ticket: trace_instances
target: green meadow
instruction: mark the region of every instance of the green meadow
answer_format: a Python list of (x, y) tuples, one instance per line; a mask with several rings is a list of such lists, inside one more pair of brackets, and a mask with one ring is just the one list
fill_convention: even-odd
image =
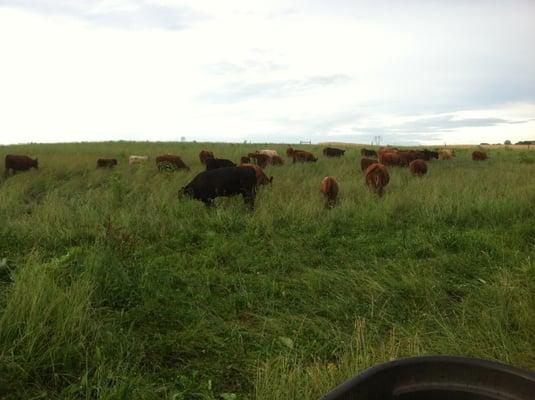
[[(469, 147), (458, 148), (453, 160), (430, 162), (427, 176), (413, 178), (405, 168), (390, 168), (390, 182), (382, 199), (367, 191), (361, 171), (359, 146), (348, 146), (345, 158), (325, 159), (319, 146), (295, 146), (317, 154), (318, 163), (292, 165), (285, 156), (286, 165), (266, 168), (274, 184), (259, 188), (254, 211), (250, 211), (239, 197), (217, 199), (212, 209), (198, 201), (177, 198), (177, 191), (203, 169), (197, 155), (201, 149), (213, 150), (217, 157), (238, 161), (240, 156), (256, 149), (275, 148), (283, 156), (286, 145), (116, 142), (69, 144), (35, 144), (0, 147), (1, 162), (6, 154), (26, 154), (39, 160), (39, 169), (6, 177), (0, 176), (0, 399), (198, 399), (239, 400), (316, 399), (346, 379), (379, 362), (410, 355), (449, 354), (481, 357), (535, 370), (535, 149), (491, 149), (487, 162), (472, 162)], [(325, 175), (333, 175), (341, 187), (338, 207), (326, 211), (318, 186)], [(181, 155), (192, 171), (157, 172), (154, 156), (167, 153)], [(96, 158), (116, 157), (120, 164), (112, 170), (96, 169)], [(128, 166), (128, 155), (149, 155), (146, 165)]]

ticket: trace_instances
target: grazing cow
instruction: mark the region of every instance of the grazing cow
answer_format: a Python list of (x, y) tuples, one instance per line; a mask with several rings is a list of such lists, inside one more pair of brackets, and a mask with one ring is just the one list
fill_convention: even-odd
[(306, 151), (300, 150), (294, 150), (293, 153), (292, 157), (293, 159), (293, 163), (298, 162), (316, 162), (317, 158), (311, 153)]
[(234, 167), (237, 165), (231, 161), (226, 159), (209, 158), (207, 159), (206, 160), (206, 170), (212, 170), (220, 168), (230, 167)]
[(242, 156), (240, 160), (240, 164), (250, 164), (251, 162), (251, 160), (249, 156)]
[(266, 149), (262, 149), (264, 150), (259, 150), (255, 152), (258, 154), (262, 154), (267, 156), (270, 158), (272, 158), (276, 156), (279, 156), (276, 150)]
[(249, 156), (251, 160), (255, 160), (253, 161), (262, 168), (265, 168), (267, 165), (270, 159), (269, 157), (264, 154), (254, 153), (249, 153), (248, 156)]
[(282, 165), (284, 164), (284, 160), (278, 155), (274, 155), (276, 156), (271, 157), (270, 164), (273, 165)]
[(472, 160), (477, 161), (483, 161), (487, 159), (487, 153), (482, 151), (474, 151), (472, 154)]
[(289, 157), (292, 158), (293, 156), (294, 149), (293, 148), (289, 146), (286, 150), (286, 154), (288, 158)]
[(409, 165), (409, 169), (410, 171), (413, 175), (422, 176), (427, 173), (427, 165), (425, 161), (421, 159), (417, 159), (412, 161)]
[(402, 166), (407, 166), (413, 161), (418, 158), (417, 152), (413, 151), (398, 151), (399, 159), (401, 167)]
[(206, 164), (206, 160), (209, 158), (215, 158), (213, 152), (206, 150), (201, 150), (201, 152), (199, 154), (199, 159), (202, 164)]
[(38, 169), (38, 159), (31, 159), (30, 157), (23, 155), (6, 155), (5, 160), (5, 173), (6, 177), (9, 173), (9, 169), (13, 171), (13, 175), (17, 171), (26, 171), (32, 168)]
[(436, 151), (431, 151), (426, 149), (422, 151), (422, 152), (424, 156), (421, 158), (425, 160), (425, 161), (429, 161), (434, 158), (434, 159), (438, 159), (439, 155), (440, 154)]
[(338, 157), (343, 156), (346, 150), (335, 148), (327, 147), (323, 149), (323, 154), (328, 157)]
[(362, 149), (361, 150), (361, 155), (365, 157), (376, 157), (378, 156), (376, 151), (374, 150), (369, 150), (364, 148)]
[(324, 194), (325, 200), (325, 208), (333, 208), (336, 203), (339, 190), (339, 187), (336, 181), (333, 177), (328, 176), (323, 178), (320, 188), (320, 192)]
[(97, 162), (97, 168), (111, 168), (117, 165), (118, 163), (116, 159), (98, 159)]
[(398, 153), (396, 152), (388, 151), (390, 152), (380, 152), (379, 155), (379, 162), (382, 164), (390, 166), (400, 166), (402, 165), (400, 157)]
[(411, 162), (415, 160), (418, 159), (425, 160), (426, 154), (422, 151), (412, 151), (413, 154), (415, 158), (414, 159), (414, 160), (411, 160)]
[(368, 158), (362, 158), (361, 161), (361, 168), (362, 172), (365, 172), (368, 167), (369, 166), (374, 163), (377, 163), (377, 160)]
[(201, 201), (207, 206), (211, 206), (215, 198), (220, 196), (227, 197), (240, 194), (243, 196), (244, 202), (253, 208), (254, 204), (256, 183), (256, 174), (253, 168), (241, 167), (227, 167), (202, 172), (195, 176), (192, 181), (178, 191), (179, 197), (185, 195)]
[(163, 155), (156, 157), (156, 165), (160, 171), (170, 168), (175, 170), (184, 169), (189, 171), (190, 169), (183, 161), (180, 156), (172, 155)]
[(438, 159), (441, 160), (447, 160), (451, 159), (453, 155), (452, 151), (448, 150), (439, 150), (438, 153)]
[(241, 164), (240, 167), (242, 167), (251, 168), (255, 170), (256, 178), (256, 184), (259, 185), (264, 185), (271, 184), (273, 180), (273, 176), (272, 176), (268, 178), (264, 172), (263, 172), (262, 168), (257, 165), (251, 164)]
[(388, 184), (389, 180), (389, 175), (387, 170), (383, 164), (379, 163), (374, 163), (369, 166), (365, 172), (365, 181), (367, 186), (373, 191), (381, 197), (384, 192), (384, 187)]
[(129, 156), (129, 165), (140, 164), (144, 163), (148, 160), (148, 156), (142, 156), (133, 155)]

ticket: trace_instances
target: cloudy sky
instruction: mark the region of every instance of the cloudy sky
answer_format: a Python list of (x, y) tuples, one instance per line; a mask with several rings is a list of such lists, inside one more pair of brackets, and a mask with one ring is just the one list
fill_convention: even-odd
[(394, 0), (269, 0), (0, 0), (0, 143), (117, 140), (178, 140), (254, 142), (338, 141), (368, 143), (380, 136), (381, 144), (441, 144), (515, 141), (535, 138), (535, 1), (498, 0)]

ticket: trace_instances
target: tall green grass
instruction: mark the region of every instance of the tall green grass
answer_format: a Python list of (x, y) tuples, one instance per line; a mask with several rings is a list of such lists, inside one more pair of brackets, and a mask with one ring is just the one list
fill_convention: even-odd
[[(274, 177), (273, 185), (260, 188), (254, 212), (249, 211), (240, 198), (219, 198), (212, 210), (193, 200), (177, 199), (177, 190), (203, 169), (196, 155), (203, 147), (235, 161), (253, 149), (269, 147), (284, 153), (285, 145), (267, 145), (117, 142), (100, 143), (0, 146), (0, 156), (11, 153), (38, 157), (40, 169), (0, 179), (0, 397), (10, 399), (48, 398), (113, 399), (314, 399), (349, 377), (378, 362), (401, 356), (436, 353), (470, 355), (498, 360), (522, 367), (535, 368), (535, 164), (519, 161), (532, 157), (517, 151), (493, 150), (487, 162), (471, 162), (469, 148), (459, 149), (454, 160), (430, 162), (427, 177), (413, 178), (406, 169), (390, 168), (391, 180), (381, 200), (366, 189), (360, 169), (358, 148), (351, 146), (343, 159), (324, 159), (318, 146), (303, 146), (320, 155), (318, 163), (268, 167), (266, 172)], [(324, 175), (335, 176), (342, 190), (337, 208), (326, 212), (318, 187)], [(159, 173), (154, 164), (156, 154), (179, 154), (193, 170), (189, 172)], [(112, 170), (96, 170), (96, 158), (117, 157), (120, 165)], [(128, 167), (129, 154), (150, 155), (147, 165)]]

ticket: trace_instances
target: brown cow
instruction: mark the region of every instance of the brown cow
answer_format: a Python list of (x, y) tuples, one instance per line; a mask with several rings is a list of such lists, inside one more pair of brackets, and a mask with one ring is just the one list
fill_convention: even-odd
[(400, 166), (401, 164), (401, 160), (399, 154), (396, 152), (391, 151), (385, 152), (387, 151), (383, 152), (379, 152), (379, 162), (384, 165), (393, 166)]
[(409, 164), (409, 169), (412, 174), (418, 176), (422, 176), (427, 173), (427, 165), (425, 161), (421, 159), (416, 159)]
[(248, 155), (252, 161), (253, 159), (255, 163), (255, 164), (261, 167), (261, 168), (265, 168), (267, 165), (270, 159), (267, 155), (256, 153), (249, 153)]
[(362, 158), (361, 161), (361, 168), (362, 172), (365, 172), (369, 165), (374, 164), (372, 163), (377, 163), (377, 160), (368, 158)]
[(8, 176), (10, 168), (13, 172), (14, 175), (16, 171), (26, 171), (32, 168), (38, 169), (38, 159), (31, 159), (30, 157), (22, 155), (6, 155), (5, 160), (5, 175)]
[(441, 160), (448, 160), (452, 158), (452, 154), (451, 151), (447, 150), (440, 150), (438, 153), (438, 159)]
[(199, 152), (199, 157), (200, 161), (202, 164), (206, 164), (206, 160), (209, 158), (215, 158), (213, 152), (206, 150), (201, 150), (200, 154)]
[(239, 166), (239, 167), (243, 167), (252, 168), (255, 170), (257, 181), (257, 185), (266, 185), (272, 183), (273, 178), (272, 176), (268, 178), (263, 171), (262, 168), (257, 165), (244, 163)]
[(250, 164), (251, 162), (251, 160), (249, 156), (242, 156), (240, 160), (240, 164)]
[(97, 168), (111, 168), (117, 165), (118, 164), (116, 159), (98, 159), (97, 162)]
[(271, 159), (273, 157), (278, 156), (278, 154), (276, 150), (268, 149), (261, 149), (263, 150), (258, 150), (254, 153), (261, 154), (263, 154), (267, 156)]
[(408, 151), (399, 151), (398, 154), (400, 158), (400, 165), (404, 166), (408, 166), (410, 163), (418, 158), (417, 152), (410, 150)]
[(286, 153), (287, 157), (291, 157), (289, 158), (293, 157), (293, 155), (294, 149), (292, 147), (288, 147), (286, 151)]
[(333, 208), (336, 203), (339, 190), (338, 185), (336, 181), (333, 177), (328, 176), (323, 178), (320, 188), (320, 192), (324, 194), (326, 200), (325, 205), (326, 208)]
[(306, 151), (300, 150), (294, 150), (293, 153), (292, 157), (293, 159), (293, 163), (298, 162), (316, 162), (317, 158), (311, 153)]
[(389, 175), (387, 170), (383, 164), (379, 163), (374, 163), (369, 166), (365, 172), (365, 181), (367, 186), (373, 191), (381, 197), (384, 192), (384, 188), (389, 182)]
[(283, 165), (284, 163), (284, 161), (279, 155), (275, 155), (271, 157), (270, 164), (273, 165)]
[(338, 157), (343, 156), (346, 150), (335, 148), (327, 147), (323, 149), (323, 154), (328, 157)]
[(487, 155), (485, 152), (481, 151), (474, 151), (472, 154), (472, 160), (477, 161), (483, 161), (487, 159)]
[(170, 167), (176, 170), (180, 169), (184, 169), (189, 171), (190, 169), (183, 161), (180, 156), (172, 155), (164, 155), (156, 157), (156, 165), (160, 171), (164, 170)]

